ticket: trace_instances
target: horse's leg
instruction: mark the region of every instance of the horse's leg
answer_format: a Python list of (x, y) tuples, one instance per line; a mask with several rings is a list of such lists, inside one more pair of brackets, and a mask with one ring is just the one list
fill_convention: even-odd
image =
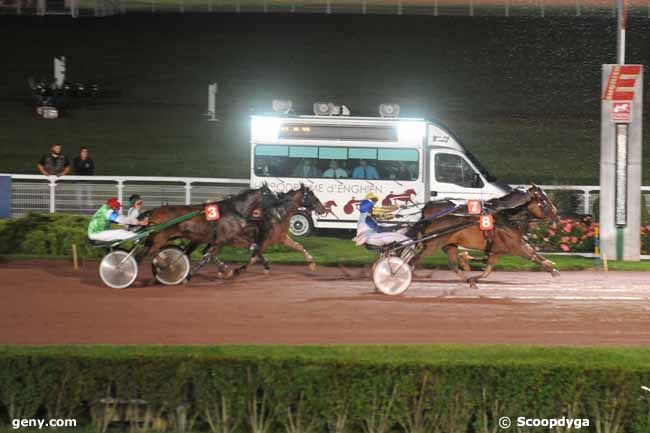
[(249, 247), (251, 254), (250, 254), (248, 262), (238, 268), (234, 270), (234, 275), (237, 276), (241, 273), (245, 271), (248, 267), (253, 265), (257, 262), (257, 258), (261, 255), (258, 244), (254, 243)]
[(260, 252), (258, 255), (258, 257), (262, 260), (263, 268), (264, 266), (264, 271), (265, 273), (269, 273), (270, 272), (270, 268), (269, 263), (266, 257)]
[(448, 258), (448, 264), (450, 269), (455, 272), (461, 281), (467, 281), (467, 277), (464, 272), (464, 268), (459, 267), (460, 258), (458, 252), (458, 247), (454, 244), (443, 247), (443, 251), (447, 254)]
[(536, 252), (534, 248), (524, 241), (522, 240), (518, 247), (515, 248), (512, 252), (516, 254), (542, 266), (546, 271), (551, 273), (555, 277), (560, 275), (559, 271), (554, 267), (555, 263), (543, 257)]
[(476, 289), (477, 288), (476, 284), (479, 279), (487, 278), (492, 272), (494, 267), (498, 261), (498, 254), (489, 254), (487, 258), (486, 266), (481, 274), (467, 279), (466, 281), (469, 283), (470, 288)]
[(305, 248), (301, 244), (297, 242), (292, 239), (287, 235), (282, 241), (281, 243), (286, 246), (296, 251), (301, 252), (304, 256), (308, 264), (309, 271), (316, 272), (316, 266), (314, 262), (313, 258)]
[[(164, 236), (159, 236), (159, 233), (149, 237), (145, 243), (145, 247), (143, 251), (141, 251), (139, 256), (136, 258), (139, 263), (146, 258), (152, 256), (154, 257), (162, 248), (167, 242), (167, 238)], [(155, 275), (150, 282), (150, 284), (155, 284), (156, 280)], [(155, 258), (153, 259), (155, 262)]]
[[(192, 254), (196, 249), (199, 245), (199, 243), (194, 242), (190, 241), (190, 243), (184, 248), (184, 252), (188, 257), (191, 264), (191, 256)], [(190, 281), (193, 275), (194, 270), (196, 269), (191, 269), (186, 278), (186, 281)]]
[(210, 262), (211, 258), (211, 254), (209, 251), (211, 247), (210, 243), (204, 248), (203, 253), (203, 255), (200, 261), (196, 264), (192, 270), (191, 269), (190, 275), (193, 275), (197, 273), (199, 269), (200, 269), (205, 265)]

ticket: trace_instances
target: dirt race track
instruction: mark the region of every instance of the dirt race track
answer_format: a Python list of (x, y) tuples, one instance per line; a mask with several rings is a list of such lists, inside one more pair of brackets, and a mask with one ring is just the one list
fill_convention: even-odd
[(0, 264), (0, 343), (25, 344), (114, 343), (210, 344), (225, 343), (469, 343), (508, 343), (566, 345), (650, 345), (650, 274), (630, 272), (565, 272), (558, 278), (539, 272), (497, 272), (476, 291), (460, 284), (450, 272), (436, 270), (434, 279), (429, 279), (430, 271), (418, 271), (416, 281), (403, 296), (393, 297), (375, 294), (369, 278), (360, 276), (362, 269), (349, 269), (352, 277), (335, 268), (320, 268), (318, 274), (311, 274), (303, 267), (274, 266), (272, 274), (267, 276), (257, 269), (235, 280), (218, 282), (210, 272), (198, 275), (188, 284), (172, 287), (147, 284), (151, 276), (144, 265), (134, 287), (119, 291), (103, 286), (97, 274), (97, 263), (88, 263), (81, 271), (74, 271), (67, 261), (18, 261)]

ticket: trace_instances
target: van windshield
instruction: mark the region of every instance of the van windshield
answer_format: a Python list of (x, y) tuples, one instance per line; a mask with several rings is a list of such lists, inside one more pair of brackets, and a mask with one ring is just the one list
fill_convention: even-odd
[(497, 181), (497, 177), (490, 173), (480, 162), (469, 150), (465, 150), (466, 154), (468, 158), (472, 163), (480, 172), (488, 182), (493, 182)]

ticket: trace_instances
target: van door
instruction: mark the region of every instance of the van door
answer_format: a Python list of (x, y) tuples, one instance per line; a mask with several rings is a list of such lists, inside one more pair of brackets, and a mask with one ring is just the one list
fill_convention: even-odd
[(469, 199), (489, 199), (494, 195), (491, 186), (482, 175), (462, 152), (449, 149), (431, 149), (430, 156), (430, 188), (432, 200), (446, 198)]

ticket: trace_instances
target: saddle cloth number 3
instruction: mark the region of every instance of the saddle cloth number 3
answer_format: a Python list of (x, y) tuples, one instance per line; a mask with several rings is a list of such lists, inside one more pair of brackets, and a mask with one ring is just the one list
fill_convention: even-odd
[(494, 224), (493, 217), (490, 213), (485, 215), (481, 215), (480, 220), (480, 229), (484, 231), (489, 231), (493, 229), (494, 228)]
[(219, 219), (220, 215), (219, 208), (217, 204), (207, 204), (204, 209), (205, 211), (205, 217), (207, 221), (214, 221)]

